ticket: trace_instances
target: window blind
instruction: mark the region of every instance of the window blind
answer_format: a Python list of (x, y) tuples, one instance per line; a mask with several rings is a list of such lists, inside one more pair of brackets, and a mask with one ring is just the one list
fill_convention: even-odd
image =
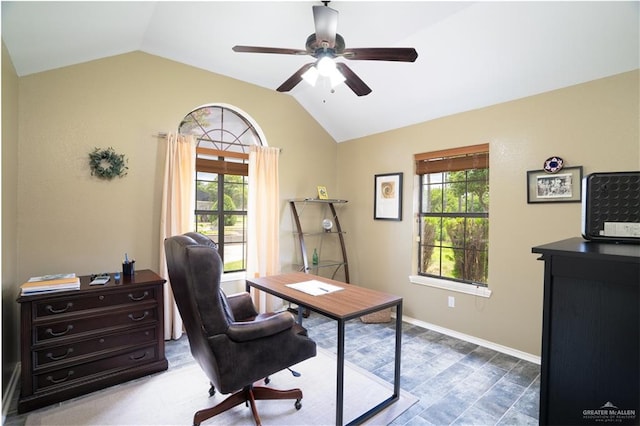
[(239, 175), (244, 176), (248, 176), (248, 164), (244, 163), (221, 161), (223, 160), (215, 160), (196, 158), (196, 170), (199, 172), (206, 172), (218, 174)]
[(249, 154), (232, 152), (198, 147), (196, 151), (198, 155), (196, 159), (196, 171), (201, 172), (206, 172), (218, 174), (223, 174), (248, 176), (248, 164), (245, 162), (217, 160), (210, 158), (201, 158), (199, 155), (236, 158), (244, 160), (248, 160)]
[(415, 154), (414, 158), (416, 166), (416, 174), (420, 175), (424, 174), (451, 171), (457, 171), (471, 169), (480, 169), (489, 167), (489, 143), (458, 148), (448, 149), (423, 153)]

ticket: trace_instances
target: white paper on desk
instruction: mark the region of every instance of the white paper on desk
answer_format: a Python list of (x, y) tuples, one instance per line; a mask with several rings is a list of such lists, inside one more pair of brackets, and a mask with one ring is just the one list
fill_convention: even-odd
[(308, 281), (292, 284), (287, 284), (286, 286), (303, 292), (311, 295), (316, 296), (323, 295), (342, 290), (344, 288), (315, 280)]

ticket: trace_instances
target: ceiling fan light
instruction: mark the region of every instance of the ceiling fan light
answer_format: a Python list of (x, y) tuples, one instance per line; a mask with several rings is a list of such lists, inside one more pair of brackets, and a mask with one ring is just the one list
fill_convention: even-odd
[(312, 86), (315, 86), (319, 76), (319, 73), (315, 66), (311, 66), (305, 73), (303, 73), (301, 77), (308, 83)]
[(331, 57), (327, 56), (323, 56), (317, 61), (316, 67), (320, 75), (326, 77), (330, 77), (335, 70), (336, 70), (336, 66), (334, 62)]
[(336, 68), (334, 68), (334, 69), (330, 76), (329, 75), (331, 87), (334, 88), (339, 85), (343, 83), (346, 79), (344, 75)]

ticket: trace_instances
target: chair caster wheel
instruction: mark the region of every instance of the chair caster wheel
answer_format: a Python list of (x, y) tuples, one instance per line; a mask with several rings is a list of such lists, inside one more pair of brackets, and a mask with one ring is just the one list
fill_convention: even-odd
[(300, 410), (302, 406), (301, 401), (300, 403), (300, 399), (297, 399), (295, 403), (295, 406), (296, 410)]
[(269, 376), (268, 378), (267, 376), (264, 380), (265, 385), (269, 384), (270, 380)]
[(208, 392), (210, 397), (213, 397), (214, 396), (216, 391), (214, 386), (212, 384)]

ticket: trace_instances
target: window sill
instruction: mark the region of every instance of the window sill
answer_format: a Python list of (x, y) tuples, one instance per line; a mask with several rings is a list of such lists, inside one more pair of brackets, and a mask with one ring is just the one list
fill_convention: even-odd
[(244, 281), (246, 277), (246, 272), (244, 271), (239, 271), (241, 272), (223, 273), (223, 274), (221, 278), (221, 282), (223, 282)]
[(435, 278), (416, 275), (410, 275), (409, 279), (411, 283), (453, 291), (487, 298), (491, 297), (492, 291), (488, 288), (483, 286), (479, 286)]

